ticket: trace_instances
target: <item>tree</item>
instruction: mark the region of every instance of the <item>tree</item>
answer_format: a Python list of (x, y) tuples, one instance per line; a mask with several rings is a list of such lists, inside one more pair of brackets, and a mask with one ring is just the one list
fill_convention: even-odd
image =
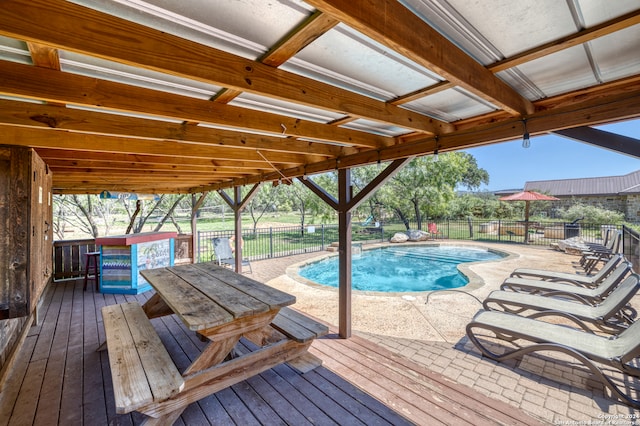
[(417, 228), (421, 230), (424, 217), (442, 217), (448, 214), (448, 203), (455, 197), (456, 189), (461, 186), (470, 189), (478, 188), (482, 183), (488, 183), (489, 177), (486, 170), (478, 168), (476, 160), (472, 155), (462, 152), (452, 152), (439, 155), (437, 162), (434, 156), (419, 157), (413, 160), (393, 177), (379, 192), (379, 200), (388, 208), (394, 211), (409, 230), (409, 217), (414, 216), (417, 222)]
[(252, 219), (253, 225), (253, 234), (257, 233), (257, 226), (259, 221), (267, 211), (272, 211), (276, 209), (276, 198), (282, 187), (281, 185), (275, 186), (271, 184), (262, 184), (257, 193), (248, 204), (247, 208)]
[(69, 223), (71, 227), (79, 230), (84, 233), (96, 238), (101, 234), (100, 227), (103, 226), (103, 235), (108, 234), (115, 220), (113, 214), (116, 208), (114, 200), (102, 200), (94, 195), (74, 195), (60, 195), (54, 196), (54, 210), (58, 216), (54, 224), (58, 236), (64, 239), (64, 230), (66, 226), (61, 224), (61, 219)]

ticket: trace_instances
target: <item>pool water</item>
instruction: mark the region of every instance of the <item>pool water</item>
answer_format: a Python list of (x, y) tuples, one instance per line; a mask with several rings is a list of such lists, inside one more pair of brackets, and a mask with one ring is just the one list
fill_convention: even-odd
[[(414, 247), (388, 247), (363, 251), (361, 255), (354, 255), (352, 259), (352, 288), (357, 290), (385, 292), (410, 292), (457, 288), (468, 284), (467, 278), (458, 271), (457, 265), (461, 263), (501, 259), (504, 255), (480, 248), (445, 246), (416, 246)], [(338, 257), (334, 256), (299, 268), (298, 275), (322, 285), (338, 287)]]

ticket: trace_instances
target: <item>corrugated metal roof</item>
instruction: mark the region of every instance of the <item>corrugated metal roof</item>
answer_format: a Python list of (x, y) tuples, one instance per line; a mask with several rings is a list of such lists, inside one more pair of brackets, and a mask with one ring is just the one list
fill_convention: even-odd
[(525, 190), (542, 192), (557, 196), (586, 196), (607, 195), (630, 194), (636, 194), (640, 193), (640, 170), (621, 176), (600, 177), (571, 179), (536, 181), (526, 182), (525, 186)]

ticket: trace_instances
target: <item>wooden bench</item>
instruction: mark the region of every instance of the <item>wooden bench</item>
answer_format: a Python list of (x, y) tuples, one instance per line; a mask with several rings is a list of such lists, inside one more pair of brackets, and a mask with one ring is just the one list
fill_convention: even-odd
[[(287, 307), (283, 307), (272, 321), (270, 326), (289, 338), (300, 343), (309, 343), (316, 338), (327, 334), (329, 330), (327, 326), (314, 320), (299, 312)], [(289, 361), (288, 364), (302, 373), (310, 371), (322, 364), (322, 360), (307, 352), (301, 356)]]
[(182, 390), (184, 386), (184, 380), (161, 341), (153, 326), (138, 303), (132, 302), (102, 307), (102, 313), (104, 325), (115, 399), (116, 412), (120, 414), (128, 413), (152, 402), (163, 401)]

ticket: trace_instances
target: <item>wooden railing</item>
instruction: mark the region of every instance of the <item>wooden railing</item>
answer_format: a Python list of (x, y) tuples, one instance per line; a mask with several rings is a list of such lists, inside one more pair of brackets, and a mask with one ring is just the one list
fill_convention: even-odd
[[(96, 251), (95, 239), (79, 239), (77, 240), (62, 240), (54, 242), (53, 263), (54, 267), (53, 276), (53, 281), (82, 278), (85, 272), (86, 253)], [(193, 256), (192, 238), (190, 234), (179, 234), (175, 240), (175, 263), (190, 263)]]

